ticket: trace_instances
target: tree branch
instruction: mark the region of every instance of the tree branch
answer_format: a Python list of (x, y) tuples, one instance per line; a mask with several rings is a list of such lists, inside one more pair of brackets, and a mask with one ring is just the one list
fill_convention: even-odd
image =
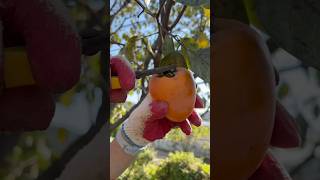
[(115, 41), (111, 39), (110, 43), (113, 44), (120, 45), (121, 46), (125, 46), (125, 44), (118, 42)]
[[(101, 53), (101, 59), (100, 57), (101, 67), (101, 88), (103, 93), (102, 98), (102, 102), (98, 112), (95, 125), (92, 126), (87, 133), (79, 138), (68, 147), (66, 151), (64, 151), (60, 158), (52, 163), (49, 168), (38, 177), (37, 180), (53, 180), (60, 176), (65, 167), (79, 151), (89, 143), (96, 135), (102, 128), (106, 123), (107, 117), (109, 113), (108, 91), (107, 84), (109, 76), (109, 64), (108, 66), (109, 61), (106, 61), (107, 57), (107, 53)], [(107, 49), (104, 50), (107, 52)], [(107, 123), (108, 126), (108, 120)], [(109, 41), (104, 41), (107, 42)]]
[(120, 25), (119, 26), (114, 32), (110, 33), (110, 35), (116, 34), (121, 28), (123, 28), (124, 23), (130, 18), (127, 17), (125, 18), (124, 19)]
[(181, 11), (178, 15), (174, 22), (169, 29), (170, 32), (176, 25), (177, 25), (184, 13), (187, 7), (188, 6), (184, 5), (182, 10)]
[(123, 9), (130, 3), (130, 0), (126, 0), (115, 13), (110, 16), (110, 24), (112, 24), (114, 17)]
[(110, 10), (111, 12), (117, 3), (116, 2), (118, 1), (114, 0), (114, 2), (111, 7)]
[(139, 13), (138, 17), (144, 12), (149, 15), (153, 17), (154, 17), (157, 15), (153, 13), (146, 8), (139, 0), (135, 0), (135, 1), (142, 9), (143, 10)]

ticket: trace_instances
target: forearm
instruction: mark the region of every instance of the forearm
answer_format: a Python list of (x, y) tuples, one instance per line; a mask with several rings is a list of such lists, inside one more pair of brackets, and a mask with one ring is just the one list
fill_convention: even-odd
[(96, 179), (105, 179), (106, 177), (107, 163), (106, 165), (107, 159), (107, 144), (108, 140), (107, 135), (107, 128), (108, 127), (104, 126), (91, 142), (78, 152), (66, 166), (63, 172), (57, 180), (64, 180), (75, 179), (79, 180)]
[(110, 179), (115, 179), (121, 175), (132, 162), (135, 158), (136, 157), (129, 154), (128, 154), (122, 149), (116, 140), (115, 141), (114, 139), (110, 145)]

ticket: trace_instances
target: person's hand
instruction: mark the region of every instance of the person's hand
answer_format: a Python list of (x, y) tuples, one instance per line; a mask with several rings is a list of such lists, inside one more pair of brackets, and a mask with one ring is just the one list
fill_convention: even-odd
[[(116, 138), (121, 147), (129, 154), (135, 154), (138, 150), (142, 148), (148, 144), (158, 139), (162, 139), (172, 128), (179, 127), (186, 135), (190, 135), (192, 131), (191, 124), (196, 126), (200, 126), (202, 121), (200, 117), (194, 109), (189, 117), (185, 120), (181, 122), (173, 122), (169, 120), (165, 117), (168, 109), (168, 103), (161, 101), (153, 101), (149, 93), (144, 99), (140, 105), (132, 112), (128, 118), (123, 124), (117, 134)], [(195, 108), (204, 108), (203, 103), (198, 95), (195, 102)]]
[[(272, 146), (282, 148), (290, 148), (299, 147), (301, 140), (298, 131), (293, 119), (283, 106), (277, 101), (276, 109), (275, 122), (274, 128), (270, 144)], [(287, 172), (278, 161), (274, 158), (270, 152), (267, 152), (266, 156), (259, 167), (255, 172), (248, 180), (287, 180), (291, 179)]]
[(110, 73), (111, 75), (115, 75), (119, 78), (121, 89), (111, 89), (110, 92), (110, 101), (113, 103), (118, 103), (123, 102), (127, 99), (127, 94), (130, 90), (134, 88), (135, 84), (135, 73), (130, 66), (129, 62), (123, 57), (121, 56), (115, 56), (110, 58)]
[[(42, 0), (30, 0), (26, 1), (14, 0), (0, 0), (0, 54), (5, 56), (0, 56), (0, 131), (21, 131), (42, 130), (48, 127), (54, 114), (55, 104), (52, 96), (56, 93), (62, 93), (72, 88), (78, 81), (80, 77), (81, 46), (80, 42), (80, 38), (74, 24), (68, 16), (67, 10), (60, 1)], [(27, 63), (20, 63), (17, 58), (16, 65), (5, 69), (4, 65), (11, 62), (5, 61), (7, 48), (17, 47), (27, 54)], [(21, 73), (31, 71), (33, 82), (13, 87), (9, 87), (4, 74), (10, 74), (23, 79)]]

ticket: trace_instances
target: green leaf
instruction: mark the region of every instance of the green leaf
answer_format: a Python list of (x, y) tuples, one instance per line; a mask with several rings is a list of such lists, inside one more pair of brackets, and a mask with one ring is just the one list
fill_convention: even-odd
[(163, 55), (165, 56), (174, 51), (175, 51), (174, 42), (172, 37), (170, 36), (166, 36), (164, 40), (164, 42), (162, 50)]
[(181, 41), (185, 47), (189, 48), (187, 49), (191, 49), (195, 50), (199, 48), (197, 41), (196, 42), (195, 38), (193, 38), (185, 37), (181, 39)]
[(210, 6), (210, 0), (177, 0), (175, 1), (185, 5), (192, 6), (198, 6), (205, 5), (206, 7)]
[(248, 17), (250, 24), (254, 25), (255, 27), (259, 28), (259, 29), (264, 31), (264, 29), (261, 23), (256, 14), (255, 6), (255, 2), (252, 0), (243, 0), (244, 4)]
[(205, 17), (209, 19), (210, 19), (210, 9), (204, 8), (203, 7), (203, 12)]
[(181, 52), (185, 59), (186, 65), (187, 63), (187, 68), (190, 69), (191, 68), (190, 61), (190, 55), (188, 50), (186, 49), (188, 48), (182, 47)]
[(206, 48), (204, 49), (200, 49), (193, 51), (190, 52), (190, 58), (191, 70), (202, 79), (206, 82), (209, 83), (210, 81), (210, 48)]
[(134, 61), (135, 59), (135, 54), (136, 44), (138, 37), (139, 36), (133, 36), (127, 40), (127, 43), (123, 50), (123, 52), (126, 57), (129, 61)]
[(204, 33), (200, 33), (202, 34), (199, 34), (199, 36), (197, 40), (198, 46), (200, 48), (205, 48), (209, 47), (210, 43), (208, 38), (207, 37)]
[(177, 67), (181, 67), (188, 68), (186, 61), (184, 57), (181, 53), (174, 51), (176, 52), (172, 52), (164, 57), (160, 62), (160, 66), (177, 65)]
[(320, 20), (319, 22), (320, 14), (320, 1), (315, 1), (307, 0), (309, 1), (273, 0), (255, 0), (255, 8), (257, 16), (262, 25), (265, 29), (265, 32), (282, 48), (300, 60), (305, 64), (320, 70), (320, 50), (319, 52), (320, 43), (319, 39), (320, 35), (319, 31), (320, 27)]
[(145, 49), (148, 54), (151, 52), (153, 52), (151, 45), (148, 40), (147, 38), (143, 38), (142, 41), (142, 43), (146, 46)]
[(278, 90), (278, 98), (281, 99), (282, 99), (287, 96), (289, 92), (289, 88), (288, 84), (284, 83), (282, 84), (281, 84)]

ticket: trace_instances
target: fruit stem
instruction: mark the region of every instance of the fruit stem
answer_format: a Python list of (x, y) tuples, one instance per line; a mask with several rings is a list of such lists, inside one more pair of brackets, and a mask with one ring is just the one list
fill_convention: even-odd
[(159, 74), (172, 73), (176, 72), (176, 65), (168, 65), (170, 66), (165, 66), (157, 68), (151, 69), (146, 70), (138, 71), (135, 72), (136, 76), (136, 79), (139, 79), (146, 76), (155, 74)]

